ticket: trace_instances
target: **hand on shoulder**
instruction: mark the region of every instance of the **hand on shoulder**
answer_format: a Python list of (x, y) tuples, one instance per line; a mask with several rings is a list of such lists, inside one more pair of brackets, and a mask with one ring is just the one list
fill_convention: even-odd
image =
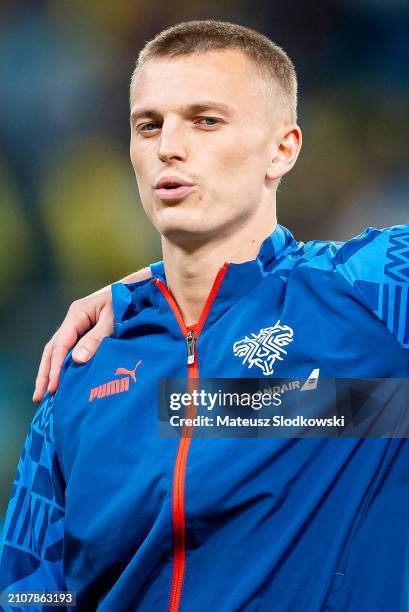
[[(94, 356), (103, 338), (112, 334), (114, 327), (114, 318), (112, 304), (111, 286), (109, 285), (83, 298), (76, 300), (70, 305), (67, 314), (62, 323), (44, 348), (35, 384), (35, 390), (33, 396), (33, 402), (40, 403), (47, 389), (50, 393), (54, 393), (58, 390), (61, 368), (63, 363), (69, 351), (73, 349), (72, 358), (77, 363), (84, 363)], [(122, 279), (121, 282), (129, 283), (141, 281), (151, 277), (151, 269), (147, 267)]]

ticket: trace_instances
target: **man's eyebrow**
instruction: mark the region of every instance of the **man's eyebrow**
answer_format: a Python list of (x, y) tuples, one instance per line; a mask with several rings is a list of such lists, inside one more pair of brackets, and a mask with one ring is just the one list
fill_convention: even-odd
[(196, 114), (201, 112), (210, 111), (218, 111), (229, 116), (232, 112), (232, 107), (226, 104), (220, 102), (210, 101), (205, 101), (196, 103), (182, 107), (182, 112), (186, 114)]
[[(227, 115), (231, 115), (233, 109), (229, 105), (219, 102), (206, 101), (200, 102), (183, 106), (180, 109), (181, 114), (186, 115), (194, 115), (202, 112), (215, 111)], [(141, 118), (158, 118), (162, 115), (158, 109), (148, 108), (135, 108), (131, 113), (131, 119), (135, 121)]]
[(157, 110), (149, 108), (142, 108), (140, 109), (134, 109), (131, 113), (131, 119), (134, 121), (141, 118), (156, 118), (160, 117), (160, 113)]

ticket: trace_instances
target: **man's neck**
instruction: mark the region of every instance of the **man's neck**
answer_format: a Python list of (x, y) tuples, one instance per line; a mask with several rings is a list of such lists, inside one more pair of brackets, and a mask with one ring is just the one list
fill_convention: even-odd
[(163, 258), (168, 286), (174, 297), (181, 311), (186, 326), (197, 324), (218, 272), (225, 262), (234, 263), (240, 263), (256, 259), (262, 243), (275, 229), (277, 222), (275, 218), (263, 226), (258, 225), (255, 229), (247, 227), (229, 236), (205, 243), (192, 250), (187, 250), (162, 237)]

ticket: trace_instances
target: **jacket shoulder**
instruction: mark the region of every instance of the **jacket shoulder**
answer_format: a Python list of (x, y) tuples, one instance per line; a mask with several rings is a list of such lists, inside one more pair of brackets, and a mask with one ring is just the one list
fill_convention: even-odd
[(352, 285), (357, 281), (384, 282), (394, 282), (409, 283), (409, 224), (403, 224), (380, 229), (372, 227), (367, 228), (357, 236), (345, 242), (327, 241), (313, 241), (306, 244), (299, 265), (326, 270), (332, 270), (340, 274)]

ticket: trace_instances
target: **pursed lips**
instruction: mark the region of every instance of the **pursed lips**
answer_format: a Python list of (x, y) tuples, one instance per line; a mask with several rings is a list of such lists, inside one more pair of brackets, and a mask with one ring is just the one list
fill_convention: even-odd
[(195, 186), (188, 182), (175, 176), (168, 177), (164, 177), (156, 183), (155, 190), (161, 200), (169, 201), (170, 200), (178, 200), (183, 198), (190, 194), (194, 190)]

